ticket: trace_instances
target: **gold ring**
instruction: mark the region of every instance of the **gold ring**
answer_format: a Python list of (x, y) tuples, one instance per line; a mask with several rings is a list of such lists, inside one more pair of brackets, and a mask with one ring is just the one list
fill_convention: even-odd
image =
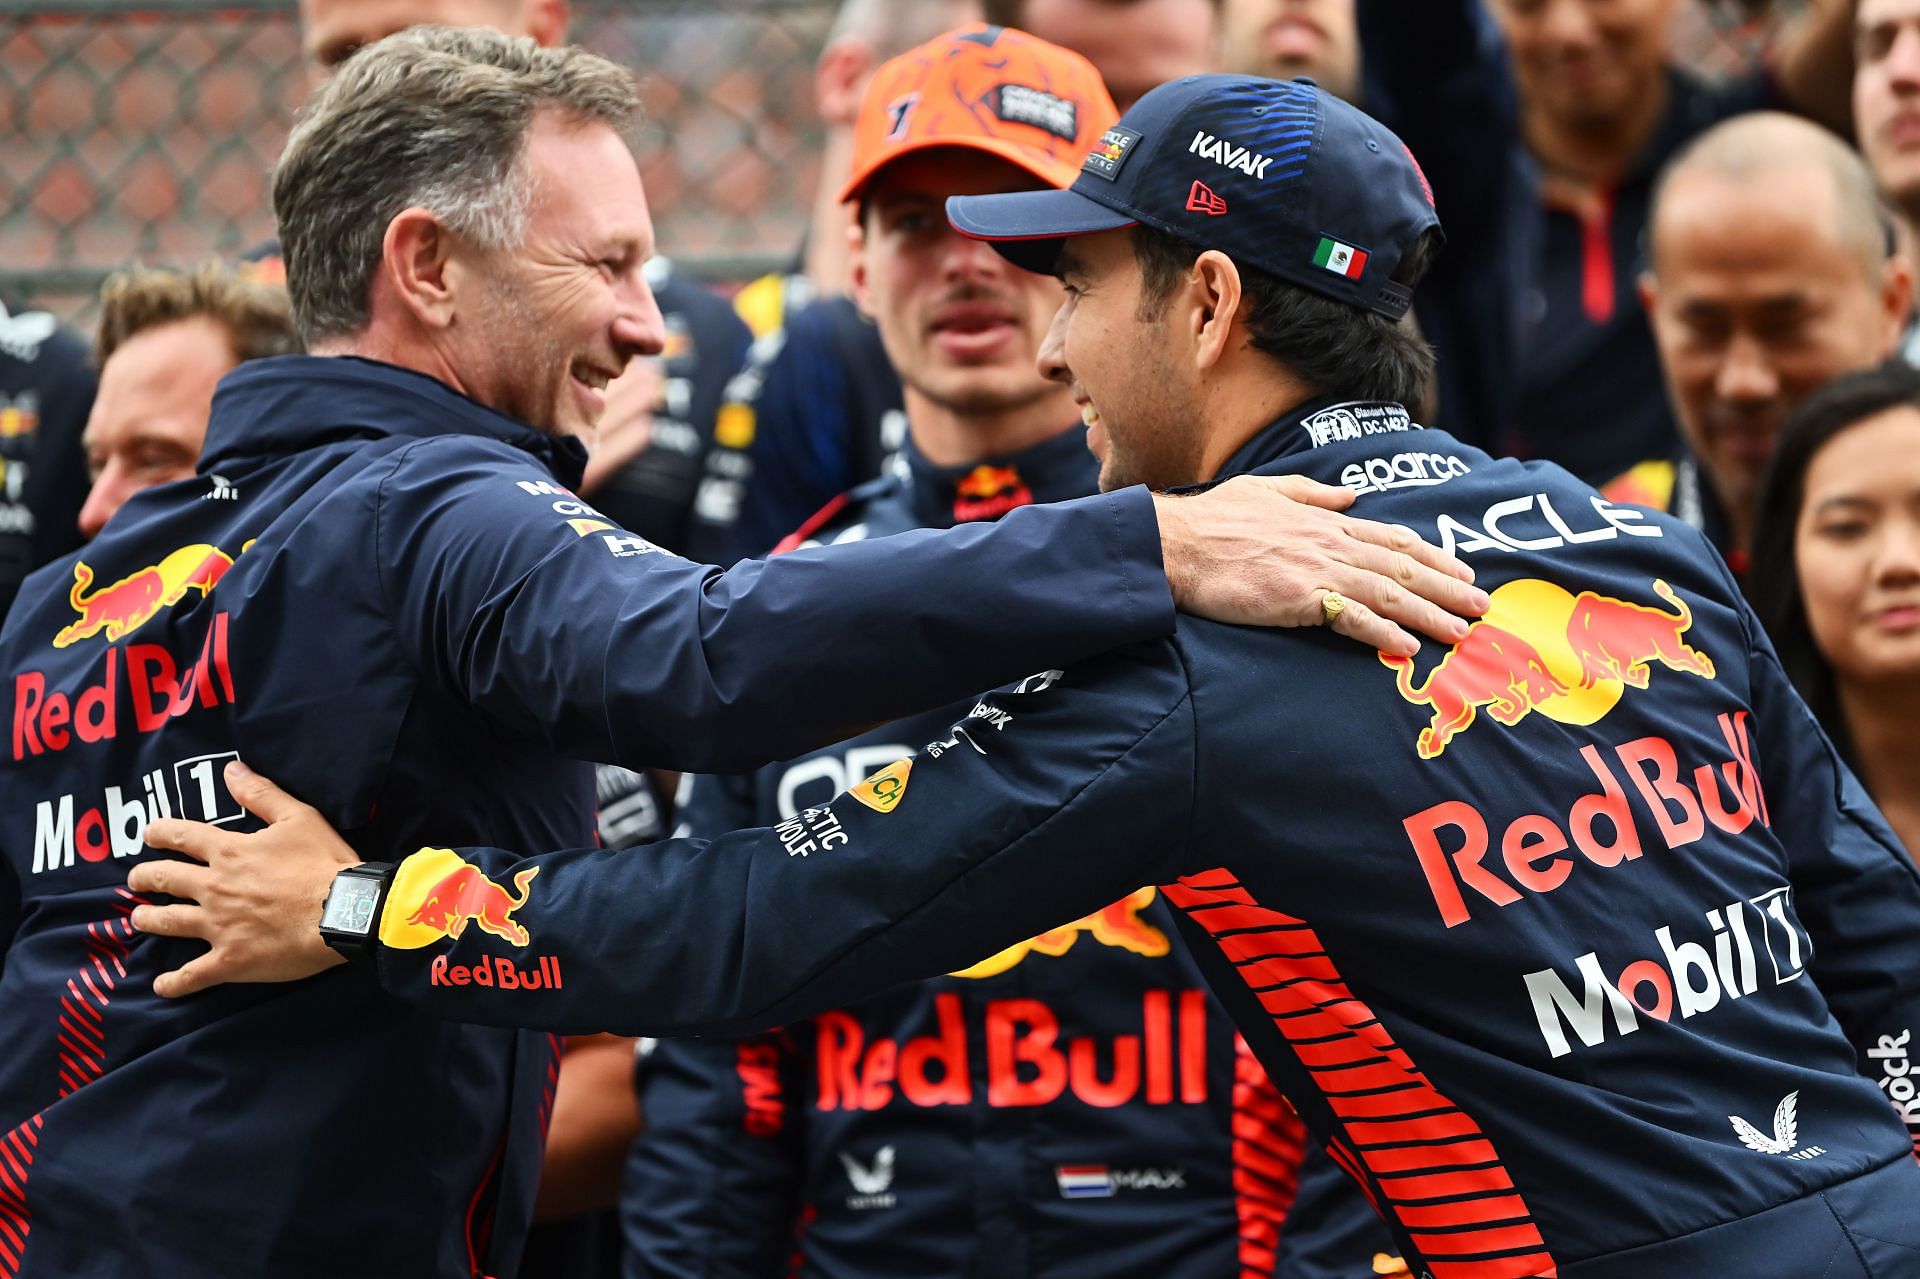
[(1321, 604), (1325, 623), (1331, 626), (1347, 607), (1348, 603), (1339, 593), (1329, 590), (1324, 594)]

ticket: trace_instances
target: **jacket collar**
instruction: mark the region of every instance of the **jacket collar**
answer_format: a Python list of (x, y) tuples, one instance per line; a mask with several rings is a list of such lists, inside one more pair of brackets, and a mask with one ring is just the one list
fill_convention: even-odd
[(910, 437), (902, 449), (910, 498), (916, 519), (923, 527), (940, 528), (960, 523), (995, 519), (1018, 506), (1083, 497), (1095, 492), (1098, 466), (1086, 447), (1082, 430), (1068, 429), (1025, 450), (957, 467), (938, 467), (916, 451)]
[(577, 439), (549, 435), (501, 414), (422, 373), (359, 357), (282, 356), (246, 362), (219, 382), (199, 469), (210, 473), (236, 458), (294, 451), (345, 439), (477, 435), (506, 442), (531, 454), (569, 488), (577, 486), (584, 471), (587, 448)]
[(1272, 465), (1294, 455), (1303, 454), (1323, 445), (1378, 434), (1418, 429), (1403, 406), (1394, 403), (1344, 400), (1330, 397), (1310, 401), (1291, 409), (1250, 438), (1223, 465), (1213, 479), (1214, 483), (1237, 475), (1277, 468)]

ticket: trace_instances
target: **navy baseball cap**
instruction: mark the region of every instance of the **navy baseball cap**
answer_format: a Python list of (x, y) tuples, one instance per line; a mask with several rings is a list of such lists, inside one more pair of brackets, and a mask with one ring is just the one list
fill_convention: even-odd
[(1065, 238), (1145, 224), (1320, 294), (1397, 320), (1411, 307), (1411, 290), (1390, 279), (1406, 251), (1423, 232), (1439, 226), (1430, 188), (1413, 154), (1391, 131), (1356, 108), (1304, 79), (1288, 82), (1209, 73), (1164, 83), (1146, 94), (1103, 135), (1070, 188), (949, 198), (946, 208), (953, 227), (964, 235), (991, 242), (1006, 259), (1030, 271), (1051, 274)]

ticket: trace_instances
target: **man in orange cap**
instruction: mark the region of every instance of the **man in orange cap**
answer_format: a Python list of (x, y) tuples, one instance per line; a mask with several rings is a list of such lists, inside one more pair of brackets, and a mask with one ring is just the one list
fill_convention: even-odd
[[(1238, 1053), (1233, 1026), (1204, 986), (1154, 889), (1142, 888), (1106, 908), (955, 974), (892, 991), (744, 1041), (663, 1041), (640, 1068), (647, 1127), (628, 1166), (622, 1210), (630, 1253), (646, 1276), (786, 1275), (801, 1214), (797, 1274), (1220, 1275), (1268, 1268), (1301, 1148), (1300, 1127), (1254, 1062)], [(908, 430), (899, 468), (840, 497), (787, 543), (831, 543), (997, 518), (1017, 506), (1094, 493), (1097, 470), (1070, 393), (1037, 372), (1036, 353), (1063, 294), (1054, 278), (1016, 270), (988, 246), (955, 233), (942, 212), (947, 196), (1066, 186), (1118, 115), (1096, 70), (1079, 55), (1011, 29), (976, 25), (948, 33), (883, 65), (861, 103), (845, 200), (857, 207), (851, 261), (854, 298), (872, 319), (904, 388)], [(971, 703), (894, 724), (747, 775), (695, 778), (682, 811), (692, 834), (714, 838), (740, 827), (782, 824), (944, 731)]]

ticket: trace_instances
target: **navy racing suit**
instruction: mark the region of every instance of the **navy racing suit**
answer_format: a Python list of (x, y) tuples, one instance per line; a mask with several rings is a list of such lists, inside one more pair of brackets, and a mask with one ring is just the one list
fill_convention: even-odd
[[(1321, 631), (1270, 633), (1181, 619), (1175, 638), (1139, 646), (984, 697), (943, 739), (774, 829), (653, 845), (647, 856), (588, 849), (524, 858), (497, 849), (425, 850), (402, 862), (383, 915), (376, 968), (383, 988), (446, 1016), (552, 1028), (707, 1034), (785, 1023), (899, 980), (949, 971), (1143, 883), (1162, 884), (1209, 982), (1276, 1083), (1390, 1222), (1410, 1268), (1438, 1279), (1675, 1274), (1920, 1275), (1920, 1167), (1882, 1087), (1920, 1018), (1920, 876), (1792, 689), (1719, 558), (1694, 530), (1658, 513), (1613, 506), (1554, 466), (1493, 458), (1412, 424), (1397, 406), (1315, 403), (1251, 438), (1225, 471), (1300, 472), (1355, 488), (1361, 515), (1399, 522), (1470, 558), (1494, 606), (1456, 646), (1393, 663)], [(469, 870), (497, 886), (514, 883), (513, 940), (471, 927), (457, 940), (406, 924), (432, 885)]]
[[(746, 1040), (662, 1040), (638, 1068), (645, 1125), (623, 1180), (622, 1209), (631, 1279), (923, 1274), (1100, 1279), (1121, 1273), (1199, 1279), (1271, 1273), (1302, 1155), (1303, 1130), (1209, 994), (1154, 887), (1142, 887), (1093, 913), (945, 976), (903, 986)], [(1076, 427), (1019, 453), (958, 467), (935, 466), (905, 442), (904, 470), (858, 486), (790, 541), (794, 546), (847, 543), (999, 516), (1026, 505), (1092, 493), (1098, 467)], [(939, 735), (974, 704), (971, 699), (745, 775), (695, 777), (682, 807), (683, 829), (700, 836), (789, 821)]]
[[(476, 843), (592, 841), (592, 761), (706, 770), (750, 768), (1020, 673), (1043, 651), (1056, 663), (1171, 630), (1173, 613), (1144, 491), (1025, 511), (996, 524), (717, 570), (677, 558), (611, 523), (572, 493), (585, 452), (499, 415), (426, 376), (361, 359), (288, 357), (249, 362), (220, 383), (198, 477), (136, 494), (95, 542), (30, 577), (0, 636), (9, 757), (0, 778), (0, 875), (22, 903), (16, 923), (0, 918), (0, 1273), (11, 1279), (160, 1276), (457, 1276), (512, 1273), (530, 1209), (554, 1075), (551, 1039), (441, 1022), (335, 972), (286, 988), (239, 986), (177, 1002), (152, 995), (151, 978), (188, 960), (198, 947), (132, 933), (125, 879), (148, 819), (176, 815), (245, 827), (220, 773), (235, 754), (293, 783), (370, 858), (391, 857), (449, 829)], [(906, 576), (929, 591), (910, 617), (883, 586)], [(915, 671), (912, 681), (872, 678), (892, 660)]]

